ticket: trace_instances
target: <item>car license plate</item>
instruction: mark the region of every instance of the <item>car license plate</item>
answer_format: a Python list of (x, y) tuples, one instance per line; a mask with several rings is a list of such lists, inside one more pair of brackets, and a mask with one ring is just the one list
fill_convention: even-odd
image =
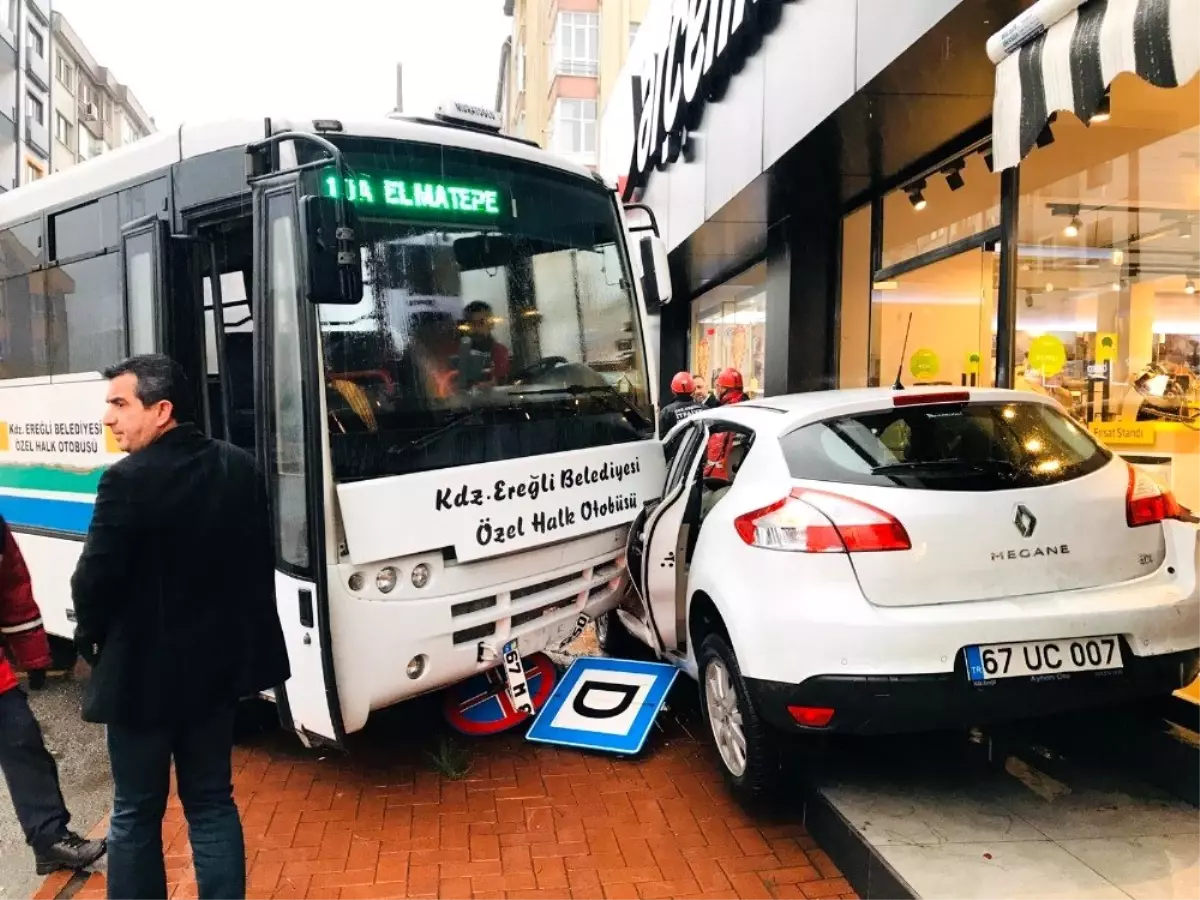
[(526, 676), (518, 646), (518, 640), (514, 638), (504, 645), (502, 655), (502, 668), (508, 697), (515, 711), (524, 712), (531, 715), (535, 712), (529, 690)]
[(982, 645), (965, 648), (965, 655), (969, 681), (980, 682), (1001, 678), (1054, 676), (1080, 672), (1118, 670), (1123, 667), (1120, 642), (1116, 635), (1084, 638)]

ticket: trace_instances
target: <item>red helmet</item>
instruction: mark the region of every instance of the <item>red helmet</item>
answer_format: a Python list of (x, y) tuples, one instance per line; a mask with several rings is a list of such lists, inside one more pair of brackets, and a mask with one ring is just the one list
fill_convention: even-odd
[(743, 381), (742, 374), (736, 368), (726, 368), (720, 372), (716, 380), (715, 384), (721, 388), (743, 390)]
[(672, 393), (677, 394), (691, 394), (695, 388), (695, 384), (692, 376), (689, 372), (681, 371), (676, 374), (673, 378), (670, 385)]

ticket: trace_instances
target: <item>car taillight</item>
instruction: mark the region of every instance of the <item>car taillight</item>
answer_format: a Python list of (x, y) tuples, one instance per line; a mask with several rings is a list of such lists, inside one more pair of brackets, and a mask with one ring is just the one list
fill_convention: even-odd
[(1168, 519), (1180, 518), (1181, 508), (1170, 491), (1162, 488), (1150, 476), (1130, 465), (1127, 493), (1127, 522), (1130, 528), (1158, 523)]
[(839, 495), (803, 488), (794, 488), (787, 497), (768, 506), (739, 516), (734, 521), (736, 532), (746, 544), (764, 548), (797, 552), (824, 553), (866, 552), (911, 549), (911, 541), (902, 524), (891, 515), (865, 503)]

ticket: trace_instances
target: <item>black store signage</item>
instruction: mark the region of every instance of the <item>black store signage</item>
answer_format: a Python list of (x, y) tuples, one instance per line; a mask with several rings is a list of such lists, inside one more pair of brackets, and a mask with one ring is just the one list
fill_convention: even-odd
[(731, 78), (760, 47), (762, 39), (779, 22), (781, 6), (792, 0), (675, 0), (670, 24), (664, 44), (644, 60), (642, 74), (631, 77), (635, 130), (635, 139), (625, 191), (626, 199), (646, 184), (653, 167), (662, 169), (676, 161), (687, 140), (687, 130), (698, 127), (706, 102), (720, 100)]

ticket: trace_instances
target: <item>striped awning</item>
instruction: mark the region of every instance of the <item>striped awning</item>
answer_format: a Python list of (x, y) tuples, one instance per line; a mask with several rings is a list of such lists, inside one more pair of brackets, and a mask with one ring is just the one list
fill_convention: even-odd
[(1087, 123), (1101, 104), (1112, 81), (1121, 73), (1134, 73), (1152, 85), (1167, 88), (1187, 83), (1200, 70), (1200, 0), (1040, 0), (988, 41), (988, 54), (997, 66), (993, 118), (993, 151), (995, 171), (1015, 166), (1032, 150), (1054, 112), (1070, 111)]

